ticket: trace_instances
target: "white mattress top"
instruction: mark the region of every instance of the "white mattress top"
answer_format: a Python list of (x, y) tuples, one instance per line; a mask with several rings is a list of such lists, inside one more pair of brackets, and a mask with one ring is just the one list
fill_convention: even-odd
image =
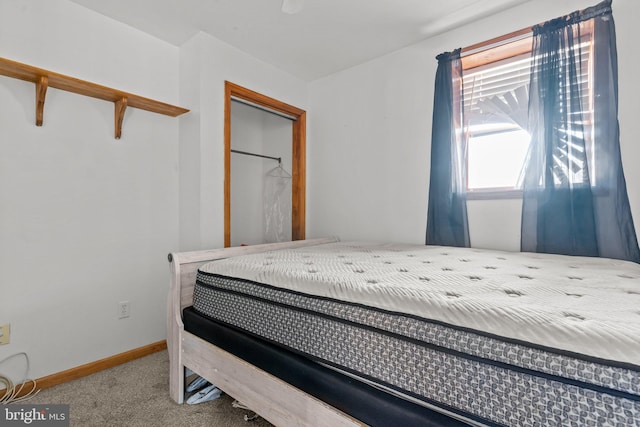
[(615, 361), (631, 363), (640, 366), (640, 265), (631, 262), (608, 259), (527, 253), (502, 252), (468, 248), (360, 242), (341, 242), (295, 249), (288, 249), (230, 258), (209, 263), (201, 267), (201, 271), (254, 281), (308, 294), (362, 304), (386, 310), (414, 315), (536, 344)]

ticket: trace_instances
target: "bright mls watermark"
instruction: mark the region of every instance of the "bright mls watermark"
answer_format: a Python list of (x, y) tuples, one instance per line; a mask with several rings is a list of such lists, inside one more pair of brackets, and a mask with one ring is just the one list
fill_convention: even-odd
[(0, 427), (19, 426), (56, 427), (70, 427), (69, 416), (69, 404), (35, 405), (9, 404), (0, 406)]

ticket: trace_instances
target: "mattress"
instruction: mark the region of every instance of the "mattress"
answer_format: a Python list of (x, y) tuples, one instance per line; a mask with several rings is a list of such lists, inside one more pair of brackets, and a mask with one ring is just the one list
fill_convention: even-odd
[(493, 425), (640, 425), (640, 266), (625, 261), (537, 254), (495, 252), (464, 248), (346, 242), (256, 254), (212, 262), (200, 268), (194, 293), (194, 308), (205, 315), (411, 399), (476, 423)]
[(190, 306), (183, 311), (184, 329), (199, 337), (273, 375), (363, 422), (373, 427), (401, 426), (406, 427), (464, 427), (463, 423), (454, 421), (450, 418), (424, 407), (387, 394), (376, 388), (344, 376), (333, 370), (314, 362), (309, 359), (215, 321), (197, 312)]

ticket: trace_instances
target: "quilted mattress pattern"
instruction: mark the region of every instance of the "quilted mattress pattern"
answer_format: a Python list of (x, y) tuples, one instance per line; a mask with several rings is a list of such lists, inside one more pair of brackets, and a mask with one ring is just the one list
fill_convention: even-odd
[(528, 425), (640, 425), (640, 332), (640, 267), (631, 263), (602, 259), (496, 252), (471, 249), (410, 245), (359, 243), (340, 243), (290, 250), (284, 250), (217, 261), (200, 267), (193, 308), (211, 317), (334, 366), (372, 380), (428, 403), (486, 424)]

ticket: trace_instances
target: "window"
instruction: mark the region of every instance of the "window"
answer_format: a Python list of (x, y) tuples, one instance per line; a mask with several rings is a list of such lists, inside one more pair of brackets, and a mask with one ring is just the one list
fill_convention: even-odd
[[(530, 34), (515, 36), (512, 41), (463, 57), (463, 70), (465, 125), (464, 131), (467, 137), (467, 190), (470, 197), (510, 197), (519, 195), (522, 183), (524, 165), (529, 147), (530, 137), (527, 129), (529, 94), (528, 94), (532, 60), (531, 53), (532, 38)], [(583, 109), (587, 113), (583, 124), (587, 142), (591, 143), (592, 105), (590, 84), (591, 66), (591, 32), (582, 36), (583, 40), (575, 49), (580, 49), (582, 65), (580, 81)], [(580, 175), (587, 167), (576, 162), (569, 170), (559, 170), (554, 179), (561, 180), (564, 174)], [(570, 147), (559, 155), (571, 157)]]

